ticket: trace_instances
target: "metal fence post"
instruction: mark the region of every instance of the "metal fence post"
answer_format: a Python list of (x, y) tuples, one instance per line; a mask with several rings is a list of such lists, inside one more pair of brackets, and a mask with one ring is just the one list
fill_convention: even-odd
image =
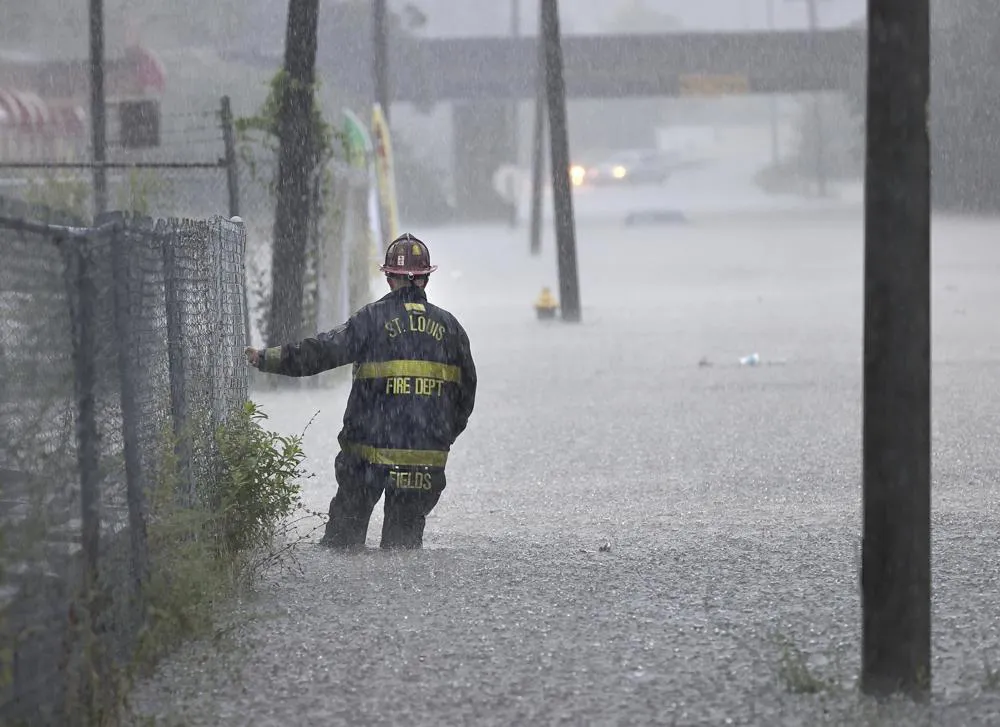
[(179, 474), (186, 489), (186, 499), (188, 503), (193, 501), (195, 490), (191, 468), (192, 450), (188, 425), (186, 374), (183, 345), (183, 324), (179, 293), (175, 246), (177, 239), (175, 227), (161, 220), (159, 235), (164, 267), (164, 289), (167, 332), (172, 430), (175, 438), (174, 449), (178, 464)]
[[(236, 224), (237, 234), (237, 248), (238, 262), (235, 273), (237, 277), (236, 282), (240, 290), (238, 301), (242, 309), (242, 315), (244, 322), (248, 327), (249, 313), (246, 292), (246, 260), (247, 234), (245, 225), (241, 223)], [(235, 366), (235, 371), (240, 394), (237, 403), (238, 408), (242, 406), (249, 396), (250, 371), (244, 360), (243, 351), (244, 347), (250, 345), (249, 332), (246, 338), (242, 343), (236, 343), (232, 355), (231, 365)], [(233, 413), (233, 407), (230, 405), (229, 414)]]
[(104, 0), (90, 0), (89, 5), (90, 72), (91, 140), (92, 144), (94, 208), (95, 217), (105, 213), (108, 201), (106, 157), (107, 149), (107, 131), (105, 85), (105, 57)]
[(205, 370), (209, 373), (206, 383), (206, 410), (202, 413), (213, 434), (218, 421), (218, 394), (219, 386), (217, 380), (219, 370), (220, 354), (218, 350), (218, 321), (220, 306), (220, 292), (217, 277), (221, 261), (216, 257), (211, 226), (201, 221), (195, 223), (184, 221), (186, 243), (195, 247), (199, 260), (199, 272), (205, 284), (204, 297), (205, 321), (212, 344), (208, 350), (201, 353)]
[(96, 387), (95, 318), (96, 289), (91, 274), (91, 250), (89, 238), (62, 241), (66, 251), (66, 279), (71, 309), (74, 383), (75, 393), (77, 459), (80, 470), (82, 549), (88, 580), (96, 579), (100, 546), (99, 437), (96, 416), (95, 391)]
[(230, 221), (238, 226), (241, 240), (239, 267), (237, 273), (239, 277), (239, 283), (241, 290), (240, 299), (240, 304), (242, 308), (242, 318), (244, 333), (243, 347), (252, 346), (252, 341), (250, 321), (249, 299), (246, 270), (246, 228), (242, 219), (236, 217)]
[(543, 33), (542, 12), (540, 8), (536, 70), (536, 88), (532, 142), (531, 194), (529, 232), (530, 254), (539, 256), (542, 246), (542, 231), (544, 186), (544, 165), (546, 118), (549, 102), (546, 75), (545, 39)]
[[(219, 375), (228, 370), (231, 352), (227, 350), (225, 345), (228, 339), (227, 332), (227, 318), (229, 302), (226, 297), (225, 272), (223, 261), (223, 241), (225, 232), (223, 224), (220, 220), (217, 225), (209, 225), (209, 242), (214, 246), (215, 254), (215, 264), (218, 307), (216, 313), (216, 348), (219, 354), (217, 371)], [(231, 377), (225, 375), (224, 379), (226, 388), (217, 387), (217, 424), (223, 424), (228, 416), (226, 393), (231, 382)]]
[(201, 236), (200, 243), (206, 249), (212, 275), (210, 283), (212, 290), (212, 307), (209, 313), (213, 343), (211, 357), (213, 374), (210, 379), (213, 430), (224, 423), (226, 415), (223, 388), (218, 380), (226, 364), (226, 353), (223, 347), (226, 339), (225, 332), (226, 316), (224, 295), (222, 246), (223, 226), (219, 221), (215, 223), (199, 223), (196, 229)]
[(142, 489), (142, 470), (140, 446), (139, 423), (141, 412), (137, 399), (136, 372), (135, 367), (140, 363), (133, 360), (132, 351), (134, 346), (133, 325), (131, 306), (131, 273), (132, 249), (126, 240), (127, 229), (123, 223), (114, 229), (111, 240), (110, 253), (112, 257), (114, 322), (118, 352), (123, 445), (124, 453), (128, 515), (135, 584), (138, 596), (148, 573), (148, 558), (145, 519), (145, 495)]
[[(73, 333), (73, 362), (76, 403), (76, 433), (81, 490), (81, 544), (84, 564), (79, 601), (70, 605), (71, 612), (82, 618), (79, 625), (92, 633), (97, 633), (103, 604), (96, 598), (100, 580), (101, 510), (99, 437), (96, 416), (96, 289), (91, 268), (91, 241), (87, 236), (62, 242), (74, 246), (69, 254), (68, 277)], [(65, 634), (66, 657), (75, 660), (80, 682), (76, 685), (77, 693), (67, 692), (63, 708), (75, 701), (90, 705), (95, 697), (90, 674), (101, 667), (89, 662), (81, 634), (72, 629)]]
[(224, 147), (224, 159), (226, 168), (229, 210), (228, 215), (232, 217), (240, 215), (240, 202), (238, 176), (238, 168), (235, 138), (234, 123), (229, 96), (224, 96), (221, 100), (221, 119)]

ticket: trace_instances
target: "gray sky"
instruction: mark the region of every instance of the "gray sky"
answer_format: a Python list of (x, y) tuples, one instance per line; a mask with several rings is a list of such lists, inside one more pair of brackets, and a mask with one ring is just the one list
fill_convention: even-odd
[[(429, 17), (424, 34), (438, 36), (503, 35), (509, 27), (510, 10), (513, 0), (392, 0), (397, 8), (409, 2), (425, 10)], [(673, 15), (688, 30), (732, 30), (763, 29), (767, 28), (768, 0), (644, 0), (645, 7)], [(565, 23), (578, 33), (601, 33), (621, 6), (633, 0), (561, 0), (560, 11)], [(866, 0), (818, 0), (821, 27), (839, 27), (862, 18), (866, 11)], [(775, 27), (779, 29), (801, 29), (807, 26), (806, 0), (773, 0)], [(519, 0), (525, 32), (531, 33), (536, 26), (538, 0)]]

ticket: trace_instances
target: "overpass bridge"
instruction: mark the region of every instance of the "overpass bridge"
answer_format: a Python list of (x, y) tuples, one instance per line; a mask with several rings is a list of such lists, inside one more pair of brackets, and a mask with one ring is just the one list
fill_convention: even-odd
[[(858, 29), (818, 31), (815, 35), (805, 32), (687, 33), (658, 35), (570, 36), (562, 39), (567, 95), (573, 98), (667, 97), (684, 95), (759, 94), (850, 90), (863, 87), (867, 47), (866, 30)], [(400, 102), (489, 101), (534, 98), (537, 66), (537, 38), (470, 38), (393, 41), (389, 51), (392, 100)], [(337, 58), (327, 78), (339, 88), (348, 88), (369, 98), (373, 95), (369, 54), (352, 54)]]
[[(563, 46), (566, 88), (569, 99), (617, 99), (651, 97), (711, 96), (832, 91), (864, 92), (867, 47), (866, 29), (851, 28), (815, 32), (682, 33), (657, 35), (565, 36)], [(535, 99), (538, 51), (536, 37), (504, 37), (425, 39), (399, 37), (389, 43), (390, 97), (394, 103), (413, 103), (422, 108), (445, 102), (452, 105), (455, 187), (460, 209), (474, 217), (504, 216), (504, 205), (491, 186), (494, 169), (516, 158), (511, 127), (510, 101)], [(339, 35), (321, 38), (320, 59), (325, 83), (361, 98), (374, 98), (370, 39)]]
[[(713, 96), (832, 91), (863, 92), (868, 39), (864, 29), (842, 29), (816, 32), (685, 33), (658, 35), (571, 36), (562, 39), (567, 93), (571, 99), (617, 99), (650, 97)], [(499, 166), (516, 158), (508, 108), (510, 101), (534, 99), (538, 66), (537, 38), (474, 38), (399, 40), (390, 44), (390, 96), (394, 102), (409, 102), (421, 105), (445, 102), (452, 103), (455, 186), (458, 206), (474, 217), (503, 215), (503, 206), (492, 188), (492, 172)], [(367, 54), (356, 54), (337, 63), (329, 81), (370, 98), (373, 90)]]

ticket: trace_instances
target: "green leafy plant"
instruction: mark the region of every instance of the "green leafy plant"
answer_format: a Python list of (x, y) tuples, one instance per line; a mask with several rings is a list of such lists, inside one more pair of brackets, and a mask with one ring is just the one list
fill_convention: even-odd
[[(273, 76), (269, 84), (269, 93), (258, 112), (254, 115), (235, 119), (234, 126), (240, 142), (240, 155), (251, 170), (252, 175), (256, 176), (258, 165), (252, 148), (256, 146), (262, 146), (272, 154), (276, 152), (280, 132), (279, 123), (279, 111), (282, 99), (287, 92), (294, 89), (286, 71), (282, 69)], [(318, 84), (314, 84), (312, 89), (313, 99), (314, 168), (319, 169), (337, 154), (336, 144), (340, 144), (341, 150), (345, 150), (346, 138), (323, 118), (318, 96)], [(271, 180), (271, 188), (273, 192), (275, 180)]]
[(267, 415), (252, 402), (248, 403), (218, 430), (216, 436), (221, 468), (210, 494), (210, 504), (215, 520), (215, 541), (223, 551), (233, 555), (244, 553), (272, 540), (281, 522), (294, 513), (300, 501), (301, 488), (298, 480), (304, 473), (301, 465), (304, 459), (301, 436), (283, 436), (265, 429), (261, 423), (267, 420)]
[(214, 514), (186, 492), (180, 469), (175, 436), (171, 430), (162, 434), (154, 487), (149, 494), (147, 535), (150, 558), (150, 568), (141, 598), (145, 606), (145, 622), (139, 638), (132, 666), (133, 672), (142, 673), (149, 671), (172, 645), (182, 640), (206, 635), (213, 628), (215, 607), (231, 590), (232, 580), (230, 567), (219, 555), (208, 535), (212, 530)]
[[(72, 670), (85, 676), (71, 690), (67, 709), (89, 727), (107, 727), (139, 723), (128, 696), (136, 679), (151, 674), (161, 659), (183, 642), (202, 638), (214, 648), (223, 646), (233, 628), (219, 620), (222, 605), (235, 594), (250, 588), (264, 568), (280, 563), (289, 546), (274, 547), (275, 536), (281, 534), (290, 516), (305, 509), (301, 503), (299, 479), (304, 476), (301, 436), (285, 437), (265, 428), (266, 414), (249, 401), (218, 426), (210, 426), (207, 416), (194, 416), (178, 437), (169, 425), (161, 432), (151, 487), (147, 495), (148, 573), (135, 602), (125, 605), (125, 610), (141, 609), (143, 624), (129, 657), (117, 666), (108, 661), (107, 647), (88, 614), (122, 607), (94, 588), (81, 595), (76, 607), (81, 616), (73, 625), (73, 641), (78, 644), (82, 667)], [(213, 465), (190, 478), (180, 465), (181, 438), (190, 438)]]

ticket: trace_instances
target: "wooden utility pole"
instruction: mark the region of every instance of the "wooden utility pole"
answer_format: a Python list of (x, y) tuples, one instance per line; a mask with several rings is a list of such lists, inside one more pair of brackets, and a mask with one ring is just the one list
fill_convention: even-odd
[(554, 199), (561, 317), (564, 321), (577, 322), (581, 320), (581, 307), (577, 263), (574, 210), (571, 184), (565, 86), (563, 74), (563, 61), (559, 21), (558, 0), (542, 0), (542, 36), (544, 40), (546, 91), (550, 134), (551, 172)]
[(548, 112), (548, 105), (546, 85), (545, 43), (540, 9), (538, 37), (538, 54), (536, 68), (536, 92), (532, 144), (532, 167), (530, 223), (530, 253), (537, 256), (541, 253), (541, 245), (543, 210), (544, 186), (545, 118)]
[(927, 106), (930, 86), (929, 0), (869, 0), (865, 226), (863, 465), (863, 511), (862, 588), (863, 632), (861, 689), (880, 696), (902, 691), (917, 696), (927, 695), (931, 682), (931, 571), (930, 567), (931, 445), (930, 168)]
[(312, 209), (311, 198), (311, 182), (316, 162), (316, 145), (314, 123), (314, 90), (318, 16), (318, 0), (289, 0), (285, 53), (284, 72), (279, 97), (279, 164), (272, 264), (272, 293), (267, 335), (269, 347), (299, 339), (301, 335), (306, 254)]
[[(814, 143), (815, 166), (818, 196), (823, 197), (827, 195), (826, 145), (824, 122), (822, 112), (820, 93), (813, 93), (811, 101), (811, 106), (815, 138)], [(806, 0), (808, 14), (809, 34), (809, 40), (814, 62), (819, 63), (817, 50), (819, 26), (817, 0)]]

